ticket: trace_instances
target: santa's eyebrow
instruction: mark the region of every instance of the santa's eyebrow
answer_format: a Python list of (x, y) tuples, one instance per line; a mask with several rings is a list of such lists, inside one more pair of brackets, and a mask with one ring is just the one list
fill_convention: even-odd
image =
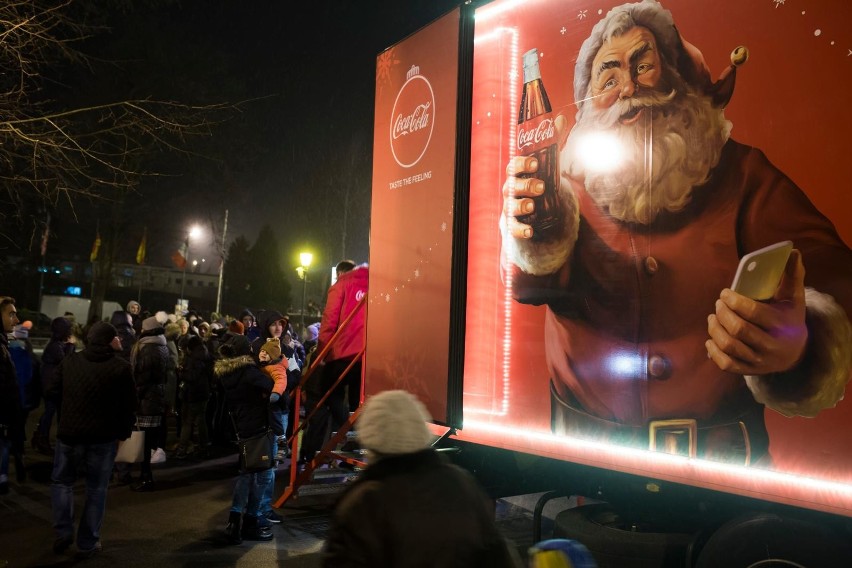
[(631, 67), (639, 59), (648, 52), (653, 51), (653, 48), (650, 43), (646, 42), (635, 51), (631, 54), (630, 59)]
[(597, 73), (599, 74), (604, 71), (613, 68), (621, 68), (621, 62), (617, 60), (610, 60), (602, 62), (598, 68)]

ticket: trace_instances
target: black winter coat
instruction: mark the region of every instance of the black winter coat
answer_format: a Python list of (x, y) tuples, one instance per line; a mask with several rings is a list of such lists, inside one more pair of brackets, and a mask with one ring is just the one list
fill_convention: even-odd
[(182, 401), (188, 403), (205, 401), (210, 398), (211, 390), (211, 383), (213, 379), (213, 358), (208, 352), (205, 346), (201, 345), (186, 356), (180, 378), (181, 382), (180, 396)]
[(518, 566), (493, 520), (493, 510), (473, 477), (463, 469), (448, 463), (432, 449), (415, 453), (385, 457), (367, 467), (362, 477), (350, 486), (341, 498), (335, 510), (326, 542), (324, 565), (329, 568), (367, 567), (372, 568), (506, 568)]
[(237, 433), (240, 438), (247, 438), (262, 432), (270, 425), (270, 406), (268, 400), (274, 384), (273, 380), (256, 365), (251, 355), (243, 355), (238, 357), (221, 359), (215, 362), (214, 373), (220, 379), (224, 390), (227, 405), (236, 425)]
[(142, 337), (134, 347), (131, 359), (138, 403), (137, 414), (141, 416), (152, 416), (163, 415), (166, 410), (165, 386), (167, 378), (170, 356), (164, 335), (157, 334)]
[(47, 394), (56, 395), (60, 393), (63, 401), (57, 436), (65, 444), (80, 444), (105, 443), (128, 438), (135, 422), (134, 410), (136, 405), (133, 378), (130, 365), (108, 346), (93, 345), (78, 353), (73, 353), (64, 359), (57, 372), (56, 380)]
[(45, 347), (41, 359), (41, 385), (43, 393), (56, 392), (59, 396), (59, 390), (53, 388), (53, 384), (56, 380), (58, 368), (64, 359), (76, 350), (73, 344), (63, 340), (52, 338)]
[[(20, 426), (22, 409), (15, 368), (8, 347), (7, 335), (0, 330), (0, 424), (7, 428), (11, 440), (21, 440)], [(3, 438), (3, 431), (0, 431), (0, 438)]]

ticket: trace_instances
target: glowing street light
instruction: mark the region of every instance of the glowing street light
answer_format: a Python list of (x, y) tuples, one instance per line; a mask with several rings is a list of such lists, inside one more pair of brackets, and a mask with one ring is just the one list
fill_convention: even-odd
[(189, 244), (191, 239), (197, 238), (202, 234), (202, 230), (198, 225), (194, 225), (188, 230), (185, 242), (184, 251), (185, 255), (183, 265), (183, 271), (181, 285), (181, 289), (180, 302), (183, 303), (184, 299), (186, 276), (186, 267), (189, 261)]
[(299, 256), (300, 262), (301, 265), (296, 269), (299, 276), (303, 281), (303, 295), (301, 311), (301, 327), (303, 331), (305, 328), (306, 292), (306, 288), (308, 272), (308, 269), (313, 259), (313, 254), (309, 252), (301, 252)]

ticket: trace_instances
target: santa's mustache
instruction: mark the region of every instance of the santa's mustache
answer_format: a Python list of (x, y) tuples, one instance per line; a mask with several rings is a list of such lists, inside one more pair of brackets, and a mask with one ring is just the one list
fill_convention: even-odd
[(673, 89), (666, 93), (655, 91), (647, 91), (626, 99), (616, 101), (612, 106), (607, 109), (593, 112), (592, 121), (604, 128), (610, 128), (619, 125), (620, 121), (630, 119), (644, 109), (660, 109), (665, 113), (666, 108), (677, 96), (677, 91)]

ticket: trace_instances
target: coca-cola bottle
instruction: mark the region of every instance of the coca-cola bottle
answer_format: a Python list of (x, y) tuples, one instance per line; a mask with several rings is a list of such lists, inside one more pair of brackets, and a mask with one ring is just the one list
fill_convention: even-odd
[(533, 230), (532, 241), (546, 241), (559, 234), (561, 226), (564, 222), (564, 206), (558, 195), (559, 175), (557, 163), (558, 151), (554, 120), (551, 105), (541, 78), (537, 49), (531, 49), (523, 55), (524, 84), (518, 119), (517, 154), (538, 161), (537, 172), (528, 174), (518, 174), (518, 178), (535, 178), (544, 181), (544, 192), (539, 196), (533, 197), (534, 209), (533, 213), (516, 217), (519, 222), (530, 225)]

